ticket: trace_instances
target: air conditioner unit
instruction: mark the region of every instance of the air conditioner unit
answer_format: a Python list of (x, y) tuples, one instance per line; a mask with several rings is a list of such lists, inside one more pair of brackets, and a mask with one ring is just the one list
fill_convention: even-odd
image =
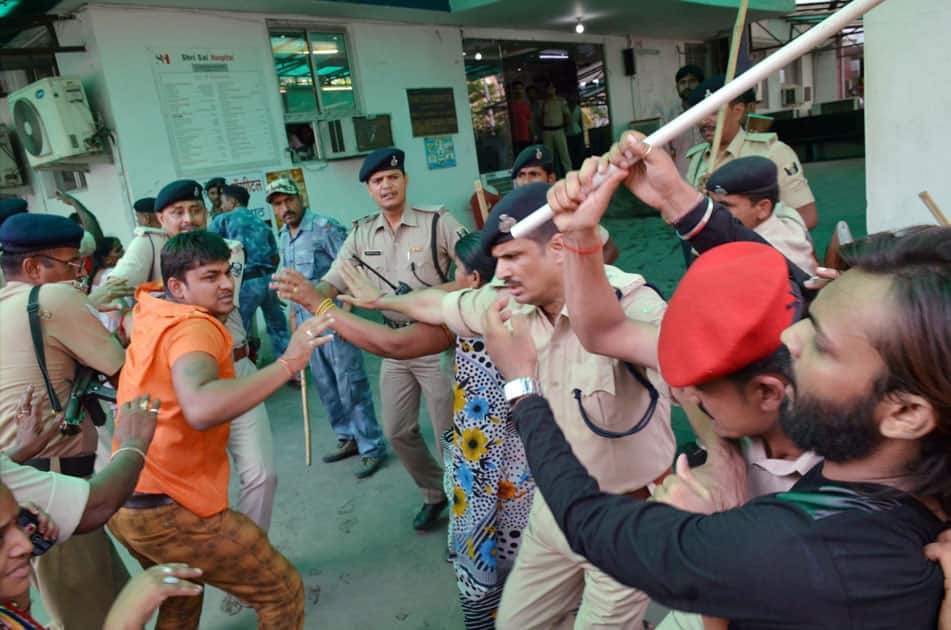
[(322, 160), (343, 159), (367, 154), (377, 149), (392, 146), (393, 142), (389, 114), (381, 115), (364, 115), (315, 121), (317, 133), (319, 155)]
[(781, 87), (781, 106), (786, 107), (792, 107), (802, 103), (802, 90), (801, 86), (795, 85)]
[(18, 187), (23, 185), (23, 178), (15, 157), (10, 136), (10, 131), (5, 125), (0, 125), (0, 188)]
[(99, 151), (101, 147), (96, 137), (96, 127), (81, 83), (78, 78), (60, 77), (51, 77), (40, 80), (10, 94), (8, 101), (17, 135), (24, 149), (30, 166), (37, 167), (81, 155)]

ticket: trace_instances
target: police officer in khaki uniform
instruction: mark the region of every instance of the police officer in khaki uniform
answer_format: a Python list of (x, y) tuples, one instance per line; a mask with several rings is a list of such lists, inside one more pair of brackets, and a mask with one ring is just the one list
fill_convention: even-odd
[[(73, 283), (85, 275), (79, 251), (84, 229), (64, 217), (45, 214), (19, 214), (8, 219), (0, 229), (1, 264), (9, 282), (0, 292), (0, 320), (3, 324), (0, 340), (0, 450), (9, 450), (15, 441), (17, 405), (26, 385), (33, 385), (37, 393), (47, 391), (34, 346), (28, 311), (31, 293), (36, 286), (42, 350), (51, 389), (63, 408), (67, 408), (78, 368), (85, 365), (108, 377), (116, 377), (124, 361), (124, 351), (117, 341), (99, 322), (88, 299)], [(36, 559), (34, 567), (45, 607), (60, 628), (82, 630), (102, 627), (111, 604), (129, 577), (106, 532), (99, 528), (89, 533), (75, 536)], [(94, 474), (98, 436), (87, 411), (80, 409), (81, 418), (76, 435), (58, 435), (27, 465), (86, 479)], [(49, 393), (42, 399), (43, 413), (51, 409)]]
[[(785, 207), (798, 210), (808, 229), (813, 229), (817, 222), (817, 210), (814, 197), (806, 179), (797, 155), (789, 146), (778, 140), (776, 133), (749, 133), (742, 128), (741, 123), (748, 111), (747, 106), (755, 101), (755, 93), (750, 89), (728, 105), (721, 138), (721, 152), (715, 163), (719, 167), (736, 158), (752, 155), (760, 155), (768, 158), (776, 164), (779, 178), (780, 198)], [(716, 125), (716, 112), (702, 120), (698, 127), (705, 142), (690, 149), (687, 154), (689, 161), (686, 180), (702, 191), (705, 187), (712, 143)], [(701, 101), (709, 94), (723, 86), (723, 75), (703, 81), (688, 97), (687, 104), (690, 108)]]
[[(456, 241), (467, 232), (444, 207), (414, 205), (406, 201), (406, 190), (409, 179), (404, 170), (404, 152), (396, 148), (379, 149), (367, 157), (358, 175), (381, 211), (357, 220), (333, 264), (317, 288), (326, 296), (332, 298), (347, 288), (339, 266), (346, 261), (363, 267), (381, 290), (398, 293), (446, 283)], [(447, 503), (442, 487), (442, 467), (430, 453), (419, 431), (418, 420), (420, 393), (424, 394), (442, 462), (439, 438), (451, 423), (453, 395), (451, 377), (440, 368), (439, 354), (408, 360), (383, 359), (381, 370), (381, 403), (385, 435), (407, 470), (423, 493), (424, 504), (414, 519), (414, 529), (423, 530), (434, 527)], [(399, 313), (384, 312), (384, 322), (394, 329), (407, 325), (412, 321)]]

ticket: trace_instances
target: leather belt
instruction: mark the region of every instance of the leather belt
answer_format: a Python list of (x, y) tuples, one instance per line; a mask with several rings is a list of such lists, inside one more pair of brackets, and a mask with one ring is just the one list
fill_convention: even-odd
[(564, 128), (564, 125), (555, 126), (551, 126), (543, 125), (543, 130), (546, 131), (553, 131), (560, 130)]
[(397, 329), (409, 326), (416, 322), (411, 320), (403, 321), (398, 321), (392, 320), (384, 316), (383, 319), (383, 323), (388, 327), (392, 329)]
[[(52, 458), (59, 460), (59, 472), (64, 475), (76, 477), (84, 478), (94, 475), (95, 454), (81, 456), (71, 457)], [(47, 472), (51, 470), (51, 458), (38, 458), (27, 460), (24, 464), (33, 467), (39, 470)]]
[(233, 358), (233, 362), (237, 363), (239, 361), (250, 356), (250, 348), (249, 343), (246, 341), (241, 344), (243, 345), (233, 348), (232, 354)]
[(123, 507), (130, 509), (150, 509), (167, 505), (170, 505), (174, 503), (173, 499), (167, 495), (163, 494), (135, 493), (124, 503)]

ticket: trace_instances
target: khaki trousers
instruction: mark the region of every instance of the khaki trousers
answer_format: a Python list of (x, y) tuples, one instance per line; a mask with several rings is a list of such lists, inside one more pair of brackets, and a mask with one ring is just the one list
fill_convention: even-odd
[[(234, 460), (234, 469), (239, 479), (239, 489), (238, 510), (246, 515), (267, 532), (271, 522), (277, 483), (277, 477), (269, 416), (265, 404), (261, 403), (232, 421), (229, 434), (228, 449)], [(257, 368), (247, 357), (234, 364), (237, 378), (248, 376), (256, 372)]]
[(624, 586), (593, 566), (583, 557), (573, 552), (540, 493), (536, 492), (521, 546), (512, 572), (506, 582), (496, 622), (498, 630), (607, 629), (641, 629), (649, 600), (643, 592)]
[(32, 560), (37, 587), (40, 592), (44, 607), (52, 618), (50, 629), (85, 630), (102, 628), (108, 612), (113, 602), (130, 577), (123, 562), (103, 527), (86, 534), (75, 535), (61, 544), (54, 545), (43, 555)]
[[(257, 611), (259, 629), (270, 630), (303, 628), (304, 608), (303, 582), (296, 568), (269, 543), (266, 533), (245, 515), (229, 509), (205, 519), (176, 504), (148, 509), (120, 509), (109, 522), (109, 527), (115, 537), (123, 543), (144, 568), (167, 562), (183, 562), (204, 571), (198, 582), (217, 587), (233, 595)], [(199, 628), (203, 596), (170, 598), (160, 607), (155, 629), (160, 630), (183, 630)]]
[[(442, 488), (443, 469), (437, 461), (442, 461), (441, 435), (451, 425), (453, 392), (451, 378), (441, 369), (439, 353), (414, 359), (404, 360), (383, 359), (381, 366), (381, 400), (384, 434), (403, 465), (422, 492), (426, 503), (437, 503), (445, 498)], [(438, 456), (438, 460), (433, 458), (420, 432), (419, 425), (420, 393), (425, 396), (428, 411), (433, 428)]]

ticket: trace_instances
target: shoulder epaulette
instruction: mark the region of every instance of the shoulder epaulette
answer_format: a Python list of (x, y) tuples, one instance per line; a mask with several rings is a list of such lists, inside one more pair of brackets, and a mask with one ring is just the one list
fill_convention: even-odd
[(691, 157), (699, 152), (707, 150), (709, 147), (709, 143), (704, 142), (696, 145), (687, 150), (686, 155), (687, 157)]
[(777, 141), (777, 134), (773, 132), (765, 132), (749, 133), (749, 131), (746, 135), (746, 140), (753, 142), (771, 143)]
[(160, 228), (156, 228), (145, 226), (137, 226), (134, 230), (134, 236), (146, 236), (150, 234), (165, 236), (167, 235), (165, 231)]

